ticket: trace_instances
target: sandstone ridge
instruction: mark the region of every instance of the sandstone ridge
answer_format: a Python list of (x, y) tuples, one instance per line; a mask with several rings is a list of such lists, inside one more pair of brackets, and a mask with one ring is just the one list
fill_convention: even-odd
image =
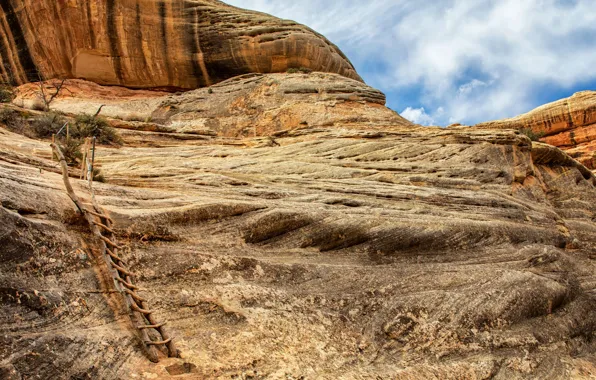
[(539, 107), (527, 113), (510, 119), (500, 120), (478, 124), (474, 127), (481, 128), (514, 129), (520, 130), (529, 129), (539, 136), (541, 141), (561, 148), (590, 169), (596, 169), (596, 91), (583, 91), (575, 94), (569, 98), (562, 99)]
[(323, 36), (302, 25), (265, 14), (236, 8), (215, 0), (101, 0), (95, 1), (7, 0), (0, 3), (1, 34), (0, 45), (0, 76), (2, 81), (20, 84), (54, 78), (80, 78), (102, 84), (141, 88), (189, 89), (208, 86), (238, 75), (254, 72), (259, 73), (284, 72), (289, 68), (303, 67), (317, 71), (337, 73), (353, 79), (361, 80), (350, 62), (340, 50)]
[[(248, 74), (232, 78), (206, 89), (199, 89), (183, 93), (171, 94), (104, 86), (79, 80), (65, 81), (65, 89), (51, 105), (51, 109), (68, 113), (81, 113), (94, 114), (103, 104), (102, 115), (115, 119), (143, 121), (151, 121), (151, 123), (132, 124), (112, 120), (119, 126), (130, 130), (141, 129), (198, 136), (243, 137), (267, 136), (289, 130), (313, 127), (336, 127), (380, 131), (413, 124), (385, 106), (385, 95), (361, 82), (335, 74), (321, 73), (305, 74)], [(36, 94), (38, 87), (34, 84), (27, 84), (18, 88), (18, 95), (14, 102), (19, 105), (31, 107), (37, 100)]]

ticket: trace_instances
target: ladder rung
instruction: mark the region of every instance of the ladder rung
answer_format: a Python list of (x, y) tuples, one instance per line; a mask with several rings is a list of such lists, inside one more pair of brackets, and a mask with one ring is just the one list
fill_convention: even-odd
[(107, 254), (113, 259), (118, 261), (123, 264), (121, 265), (126, 265), (126, 262), (117, 255), (112, 252), (109, 248), (106, 248)]
[(123, 267), (116, 264), (112, 262), (112, 266), (119, 271), (129, 276), (134, 277), (134, 274)]
[(143, 309), (138, 306), (134, 303), (132, 304), (131, 305), (132, 309), (136, 311), (146, 315), (151, 314), (152, 314), (156, 311), (152, 310)]
[(100, 236), (100, 237), (105, 243), (110, 245), (114, 248), (119, 249), (123, 248), (122, 247), (113, 242), (107, 238), (101, 235)]
[(107, 226), (99, 222), (94, 222), (96, 221), (92, 222), (97, 226), (100, 227), (113, 234), (116, 232)]
[(130, 290), (125, 288), (124, 291), (126, 293), (130, 295), (136, 300), (140, 302), (147, 302), (147, 300)]
[(162, 327), (166, 325), (166, 322), (161, 323), (152, 325), (145, 325), (137, 326), (138, 329), (156, 329)]
[(95, 216), (106, 219), (107, 220), (112, 221), (112, 219), (107, 216), (108, 215), (98, 213), (94, 211), (90, 210), (86, 208), (85, 211)]
[(126, 287), (132, 290), (137, 290), (140, 289), (136, 286), (132, 284), (127, 282), (124, 280), (118, 277), (116, 277), (116, 280), (123, 284)]
[(164, 345), (170, 343), (172, 340), (172, 338), (168, 338), (168, 339), (161, 341), (145, 341), (145, 344), (148, 345)]

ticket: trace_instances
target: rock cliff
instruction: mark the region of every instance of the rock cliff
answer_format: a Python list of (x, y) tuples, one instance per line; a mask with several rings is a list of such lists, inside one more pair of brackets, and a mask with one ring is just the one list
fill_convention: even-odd
[(321, 35), (302, 25), (260, 13), (239, 9), (215, 0), (96, 0), (2, 0), (0, 4), (0, 76), (3, 81), (11, 81), (18, 84), (52, 78), (80, 78), (107, 85), (119, 85), (135, 88), (172, 88), (189, 89), (211, 85), (240, 74), (284, 72), (289, 68), (305, 67), (317, 71), (337, 73), (353, 79), (361, 80), (349, 61), (338, 48)]
[[(385, 379), (580, 379), (596, 377), (596, 178), (591, 170), (557, 147), (538, 142), (513, 129), (546, 129), (547, 139), (593, 123), (588, 93), (578, 96), (584, 100), (550, 105), (549, 111), (474, 127), (427, 128), (412, 124), (384, 106), (384, 94), (363, 84), (341, 52), (319, 35), (300, 26), (210, 0), (183, 1), (115, 0), (2, 0), (0, 51), (4, 80), (12, 69), (19, 83), (34, 79), (27, 75), (39, 68), (45, 75), (72, 78), (50, 107), (71, 117), (100, 112), (122, 137), (122, 146), (99, 146), (95, 157), (106, 183), (94, 182), (94, 197), (111, 215), (123, 259), (135, 273), (140, 296), (150, 299), (156, 319), (165, 320), (183, 356), (149, 363), (122, 295), (115, 290), (95, 237), (67, 195), (48, 141), (25, 137), (26, 127), (49, 116), (29, 109), (36, 100), (37, 84), (21, 85), (14, 105), (0, 107), (0, 378), (13, 379)], [(70, 168), (71, 182), (84, 204), (93, 197), (76, 168)], [(306, 74), (267, 73), (298, 65), (330, 72)], [(190, 88), (214, 84), (183, 93), (136, 90), (124, 87)]]
[(584, 91), (575, 94), (569, 98), (563, 99), (547, 104), (529, 112), (511, 119), (501, 120), (478, 124), (477, 128), (518, 129), (516, 130), (528, 129), (538, 136), (542, 142), (559, 147), (589, 168), (596, 169), (596, 91)]
[[(364, 87), (349, 87), (349, 98), (328, 109), (333, 125), (311, 123), (295, 127), (294, 122), (243, 137), (240, 129), (185, 132), (183, 125), (111, 119), (125, 139), (124, 147), (100, 147), (96, 159), (108, 182), (95, 184), (95, 196), (114, 218), (127, 263), (137, 272), (142, 294), (152, 300), (159, 320), (167, 320), (184, 358), (151, 363), (144, 357), (121, 297), (109, 286), (93, 239), (67, 196), (47, 142), (28, 139), (0, 128), (0, 229), (1, 259), (0, 372), (14, 378), (206, 378), (363, 378), (452, 379), (484, 379), (583, 378), (595, 375), (595, 317), (596, 181), (592, 172), (555, 147), (530, 141), (525, 135), (509, 130), (416, 127), (381, 106), (378, 93)], [(317, 108), (319, 93), (280, 90), (296, 88), (296, 75), (241, 77), (212, 89), (162, 97), (146, 105), (147, 114), (162, 117), (165, 123), (192, 111), (216, 116), (244, 98), (247, 111), (255, 104), (257, 111), (244, 117), (228, 114), (227, 126), (252, 120), (260, 127), (269, 114), (291, 107)], [(146, 99), (144, 93), (111, 88), (103, 92), (103, 103), (122, 90), (129, 100), (109, 103), (108, 112), (121, 112)], [(304, 88), (343, 88), (355, 82), (319, 75), (301, 78)], [(95, 110), (97, 104), (85, 99), (65, 98), (60, 101)], [(85, 182), (71, 178), (80, 197), (90, 200)], [(272, 96), (281, 109), (261, 109)], [(368, 107), (369, 119), (349, 120), (362, 114)], [(272, 79), (278, 82), (271, 95), (267, 90)], [(178, 99), (176, 112), (170, 113), (172, 99)], [(208, 95), (220, 105), (209, 107)], [(76, 81), (71, 88), (91, 85)]]

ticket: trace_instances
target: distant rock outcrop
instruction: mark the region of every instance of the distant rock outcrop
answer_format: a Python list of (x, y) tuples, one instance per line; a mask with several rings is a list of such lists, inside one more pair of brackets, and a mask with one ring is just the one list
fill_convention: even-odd
[(80, 78), (107, 85), (119, 85), (135, 88), (171, 88), (191, 89), (210, 85), (238, 75), (254, 72), (261, 73), (284, 72), (289, 68), (303, 67), (317, 71), (337, 73), (350, 78), (361, 80), (349, 61), (338, 48), (323, 36), (304, 26), (292, 21), (282, 20), (266, 14), (239, 9), (215, 0), (97, 0), (93, 1), (71, 0), (2, 0), (0, 4), (0, 76), (3, 81), (11, 81), (17, 84), (53, 78)]
[(569, 98), (562, 99), (539, 107), (527, 113), (514, 118), (483, 123), (476, 125), (476, 127), (505, 129), (532, 130), (537, 136), (541, 136), (540, 141), (556, 146), (564, 150), (572, 157), (591, 169), (596, 169), (596, 91), (583, 91), (575, 94)]

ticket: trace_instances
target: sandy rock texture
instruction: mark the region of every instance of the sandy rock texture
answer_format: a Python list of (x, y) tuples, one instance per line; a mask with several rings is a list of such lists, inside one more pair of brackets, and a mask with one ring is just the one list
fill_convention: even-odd
[[(122, 148), (100, 147), (97, 160), (108, 182), (95, 184), (96, 198), (113, 216), (129, 264), (137, 273), (137, 281), (163, 321), (167, 319), (184, 357), (151, 364), (143, 355), (120, 295), (113, 292), (97, 252), (96, 243), (65, 193), (47, 142), (28, 139), (0, 128), (0, 302), (0, 373), (14, 378), (67, 379), (204, 379), (219, 378), (256, 379), (582, 379), (596, 376), (595, 329), (596, 180), (591, 172), (556, 147), (535, 143), (516, 131), (463, 128), (428, 128), (388, 121), (385, 129), (350, 126), (338, 121), (332, 126), (306, 126), (269, 137), (244, 138), (207, 135), (184, 141), (177, 132), (144, 132)], [(84, 182), (71, 179), (81, 198), (90, 199)], [(197, 93), (184, 95), (191, 105)]]
[[(140, 90), (132, 90), (120, 87), (107, 87), (80, 80), (66, 81), (64, 89), (51, 105), (51, 109), (72, 114), (82, 113), (93, 114), (103, 105), (101, 115), (115, 119), (146, 122), (136, 125), (116, 120), (111, 121), (122, 128), (178, 133), (189, 138), (205, 136), (244, 137), (265, 136), (284, 133), (290, 130), (308, 128), (326, 128), (337, 126), (344, 128), (375, 130), (386, 130), (412, 124), (385, 106), (385, 94), (361, 82), (335, 74), (323, 73), (298, 74), (248, 74), (230, 79), (211, 87), (173, 94)], [(31, 107), (38, 99), (39, 88), (36, 83), (19, 86), (14, 104)]]
[(7, 0), (0, 3), (0, 76), (2, 80), (20, 84), (53, 78), (72, 78), (85, 79), (102, 84), (141, 88), (189, 89), (207, 86), (241, 74), (255, 72), (259, 73), (284, 72), (289, 68), (305, 67), (317, 71), (338, 73), (354, 79), (361, 80), (352, 65), (339, 49), (323, 36), (304, 26), (291, 21), (281, 20), (266, 14), (239, 9), (215, 0), (59, 0)]
[(596, 92), (592, 91), (579, 92), (568, 98), (544, 105), (527, 113), (514, 118), (478, 124), (474, 127), (483, 128), (528, 129), (543, 136), (540, 141), (559, 147), (586, 166), (591, 169), (596, 169)]

